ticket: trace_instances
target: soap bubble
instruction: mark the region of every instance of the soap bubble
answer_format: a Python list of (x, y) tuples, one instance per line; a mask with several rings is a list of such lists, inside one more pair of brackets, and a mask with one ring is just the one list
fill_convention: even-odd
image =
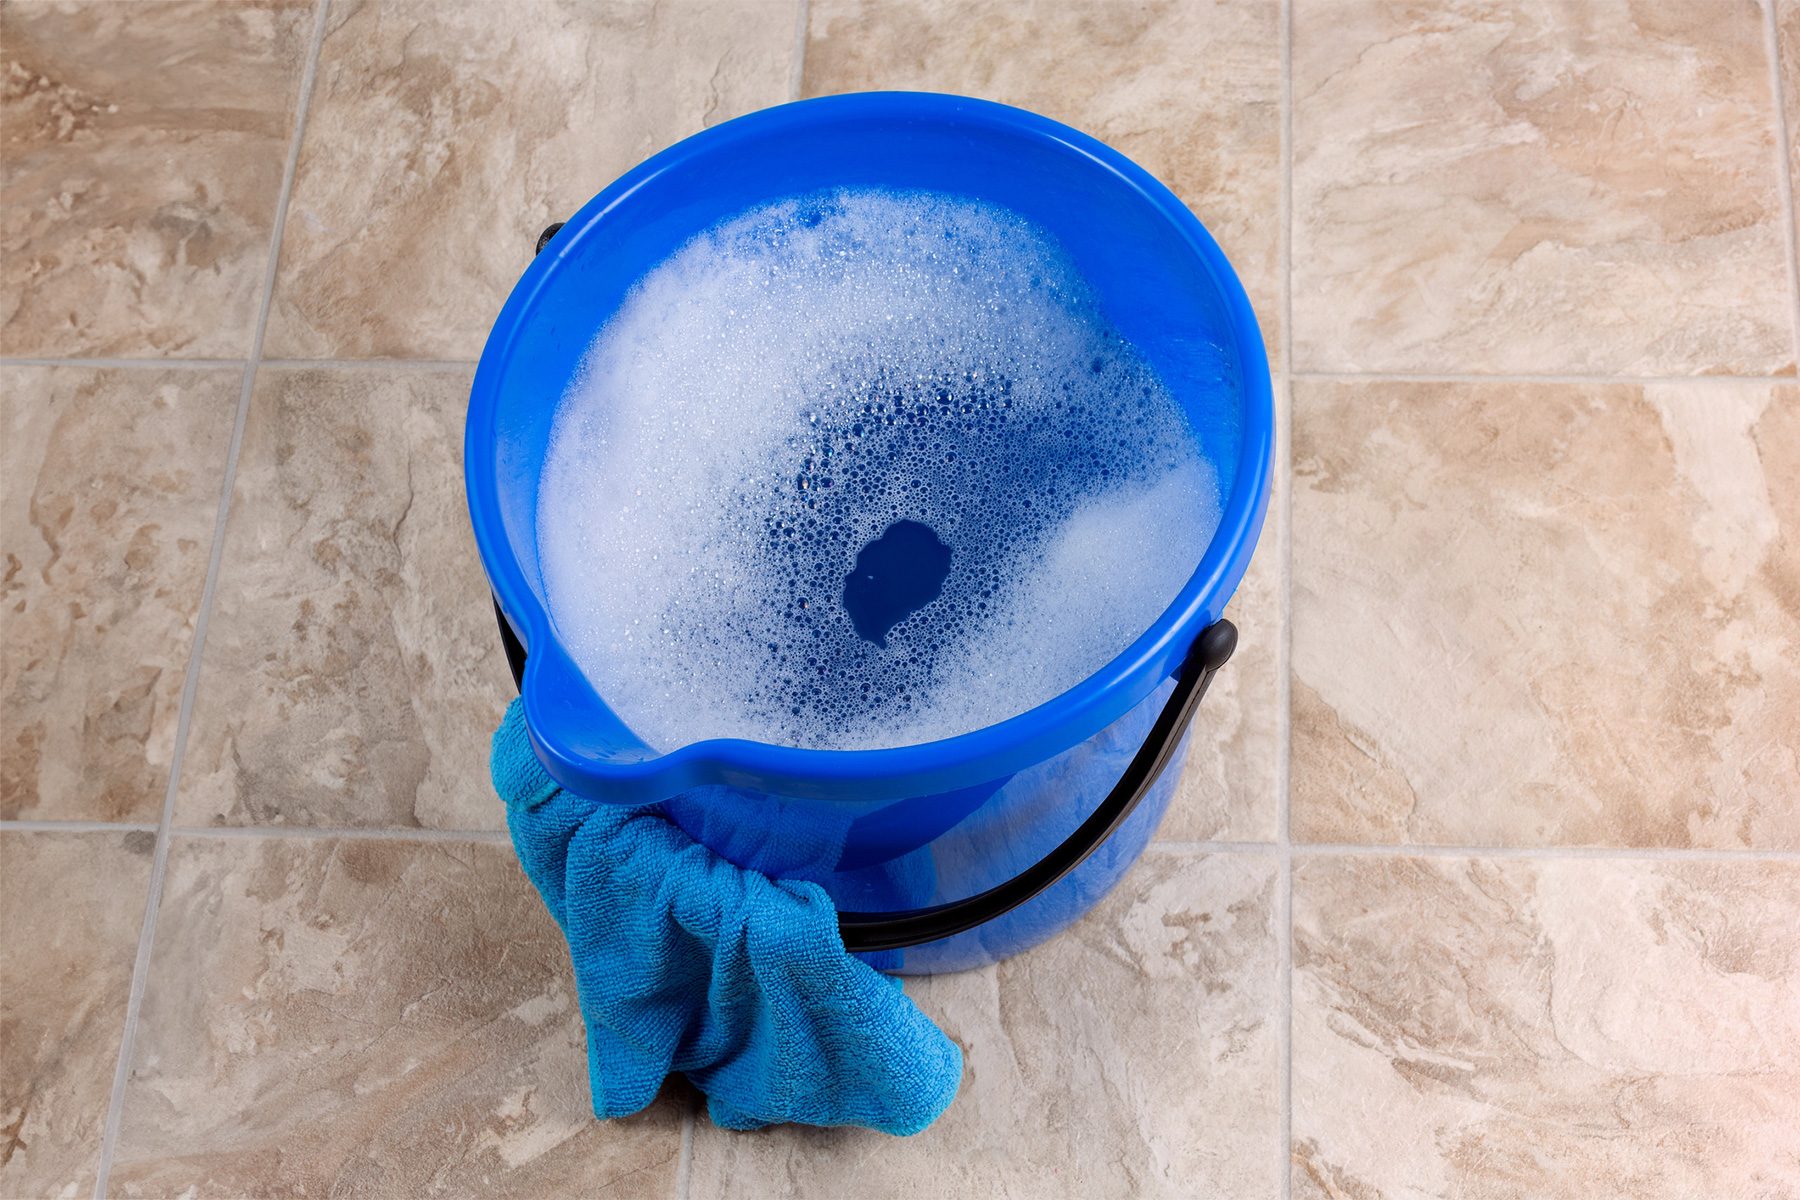
[[(1217, 482), (1179, 406), (1153, 371), (1105, 319), (1074, 266), (1047, 235), (1008, 210), (944, 196), (859, 190), (760, 207), (693, 239), (640, 281), (597, 337), (557, 412), (539, 488), (539, 560), (553, 622), (577, 663), (621, 718), (651, 746), (665, 750), (708, 737), (739, 737), (812, 748), (863, 748), (931, 741), (1005, 720), (1068, 689), (1129, 646), (1166, 608), (1194, 570), (1219, 520)], [(884, 646), (860, 636), (841, 599), (859, 554), (899, 521), (925, 524), (952, 552), (940, 594), (887, 630)]]

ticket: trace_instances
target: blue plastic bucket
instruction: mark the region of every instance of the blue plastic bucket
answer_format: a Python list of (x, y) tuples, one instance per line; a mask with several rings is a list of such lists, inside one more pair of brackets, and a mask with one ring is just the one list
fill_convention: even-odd
[[(571, 791), (612, 804), (659, 804), (693, 836), (743, 867), (821, 882), (845, 913), (846, 943), (888, 970), (948, 971), (990, 962), (1046, 939), (1096, 903), (1142, 851), (1169, 801), (1188, 718), (1235, 636), (1220, 615), (1250, 561), (1267, 505), (1274, 422), (1268, 366), (1255, 316), (1226, 257), (1182, 202), (1141, 168), (1092, 137), (1023, 110), (957, 96), (877, 92), (804, 101), (752, 114), (699, 133), (630, 170), (571, 217), (526, 270), (493, 326), (475, 374), (465, 441), (466, 484), (476, 540), (515, 658), (523, 656), (521, 688), (534, 747), (550, 774)], [(1115, 659), (1070, 690), (1012, 719), (946, 740), (883, 750), (823, 751), (721, 738), (656, 752), (635, 736), (576, 667), (546, 609), (537, 551), (537, 486), (556, 407), (594, 337), (637, 281), (696, 234), (771, 200), (847, 187), (929, 190), (1007, 206), (1054, 236), (1092, 287), (1106, 316), (1158, 372), (1186, 413), (1221, 486), (1222, 522), (1186, 585), (1163, 615)]]

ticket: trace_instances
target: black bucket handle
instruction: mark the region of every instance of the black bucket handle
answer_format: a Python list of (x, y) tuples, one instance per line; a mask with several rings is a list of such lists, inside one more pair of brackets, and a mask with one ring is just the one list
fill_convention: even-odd
[[(1199, 633), (1176, 677), (1176, 684), (1147, 737), (1107, 796), (1067, 838), (1030, 867), (995, 887), (957, 901), (917, 909), (887, 912), (839, 911), (838, 926), (845, 948), (853, 953), (901, 949), (943, 939), (987, 923), (1029, 901), (1077, 868), (1130, 816), (1166, 769), (1214, 677), (1236, 649), (1237, 631), (1232, 622), (1222, 618)], [(494, 605), (508, 664), (516, 686), (521, 688), (527, 654), (496, 600)], [(563, 225), (558, 222), (543, 230), (535, 252), (541, 252)]]

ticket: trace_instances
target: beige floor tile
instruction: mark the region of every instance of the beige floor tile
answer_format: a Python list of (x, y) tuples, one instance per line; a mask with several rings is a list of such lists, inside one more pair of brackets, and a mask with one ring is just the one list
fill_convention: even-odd
[[(1164, 841), (1273, 841), (1279, 836), (1280, 764), (1283, 753), (1282, 673), (1286, 670), (1286, 603), (1283, 595), (1284, 549), (1282, 531), (1284, 494), (1288, 475), (1286, 432), (1283, 427), (1277, 448), (1274, 486), (1261, 538), (1250, 567), (1225, 613), (1239, 628), (1239, 648), (1211, 685), (1194, 722), (1179, 788), (1155, 837)], [(1288, 403), (1284, 386), (1277, 384), (1277, 405), (1285, 409)]]
[(1800, 926), (1800, 864), (1472, 860), (1354, 857), (1301, 860), (1294, 876), (1293, 1175), (1295, 1197), (1572, 1198), (1788, 1197), (1800, 1190)]
[(0, 507), (5, 563), (0, 589), (0, 818), (154, 821), (161, 812), (176, 731), (179, 702), (209, 557), (241, 378), (239, 371), (142, 371), (8, 366), (0, 369)]
[(289, 213), (267, 339), (270, 356), (473, 358), (545, 225), (570, 215), (611, 180), (651, 153), (713, 123), (788, 99), (796, 21), (794, 0), (688, 0), (673, 4), (404, 0), (380, 4), (351, 1), (333, 4)]
[(1131, 156), (1183, 198), (1215, 236), (1240, 274), (1260, 320), (1272, 360), (1279, 344), (1280, 12), (1272, 0), (1183, 0), (1179, 3), (1127, 4), (1104, 0), (811, 0), (802, 87), (807, 95), (887, 89), (954, 92), (1016, 105), (1073, 125)]
[(105, 1117), (110, 1101), (154, 850), (154, 836), (146, 832), (53, 833), (0, 831), (0, 1066), (0, 1195), (11, 1197), (88, 1196), (93, 1190)]
[[(1800, 191), (1800, 0), (1773, 0), (1776, 4), (1778, 55), (1786, 127), (1789, 141), (1787, 159), (1790, 184), (1796, 191)], [(1800, 223), (1800, 213), (1796, 213), (1796, 220)], [(1800, 224), (1795, 229), (1800, 235)]]
[(1158, 852), (1147, 856), (1089, 919), (1043, 947), (979, 972), (908, 981), (908, 993), (965, 1049), (965, 1074), (960, 1095), (940, 1122), (916, 1138), (896, 1139), (864, 1131), (777, 1129), (747, 1135), (720, 1131), (701, 1118), (696, 1130), (690, 1194), (695, 1198), (770, 1196), (945, 1197), (1274, 1196), (1280, 1162), (1274, 858)]
[(315, 6), (307, 0), (259, 0), (225, 6), (206, 3), (15, 3), (0, 7), (0, 128), (0, 346), (9, 356), (170, 355), (229, 357), (247, 355), (265, 273), (281, 177), (293, 130), (298, 88)]
[(602, 1124), (590, 1112), (582, 1025), (565, 943), (505, 846), (204, 837), (178, 840), (172, 850), (111, 1183), (119, 1196), (355, 1195), (376, 1197), (433, 1195), (666, 1197), (671, 1194), (680, 1139), (679, 1105), (664, 1100), (636, 1118)]
[(1296, 840), (1531, 846), (1549, 844), (1785, 848), (1800, 846), (1800, 388), (1749, 383), (1672, 385), (1296, 384), (1294, 393), (1292, 826)]
[(461, 474), (461, 439), (469, 376), (464, 372), (262, 370), (257, 379), (244, 438), (177, 805), (181, 824), (277, 824), (499, 828), (504, 816), (487, 780), (488, 742), (512, 690), (467, 516)]
[(1795, 355), (1762, 12), (1748, 0), (1681, 0), (1653, 5), (1545, 0), (1495, 5), (1472, 0), (1429, 6), (1369, 0), (1299, 0), (1293, 18), (1293, 336), (1297, 369), (1509, 373), (1792, 373)]

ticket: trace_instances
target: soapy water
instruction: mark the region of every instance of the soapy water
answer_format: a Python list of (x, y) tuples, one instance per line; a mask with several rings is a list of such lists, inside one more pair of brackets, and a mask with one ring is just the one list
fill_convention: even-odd
[(932, 194), (846, 191), (760, 207), (690, 241), (640, 281), (597, 337), (557, 412), (539, 489), (539, 556), (551, 616), (577, 663), (622, 720), (658, 751), (717, 736), (816, 748), (874, 748), (936, 740), (1008, 719), (1070, 688), (1126, 648), (1168, 607), (1197, 564), (1219, 520), (1217, 482), (1175, 400), (1145, 362), (1105, 321), (1075, 268), (1044, 232), (1005, 209)]

